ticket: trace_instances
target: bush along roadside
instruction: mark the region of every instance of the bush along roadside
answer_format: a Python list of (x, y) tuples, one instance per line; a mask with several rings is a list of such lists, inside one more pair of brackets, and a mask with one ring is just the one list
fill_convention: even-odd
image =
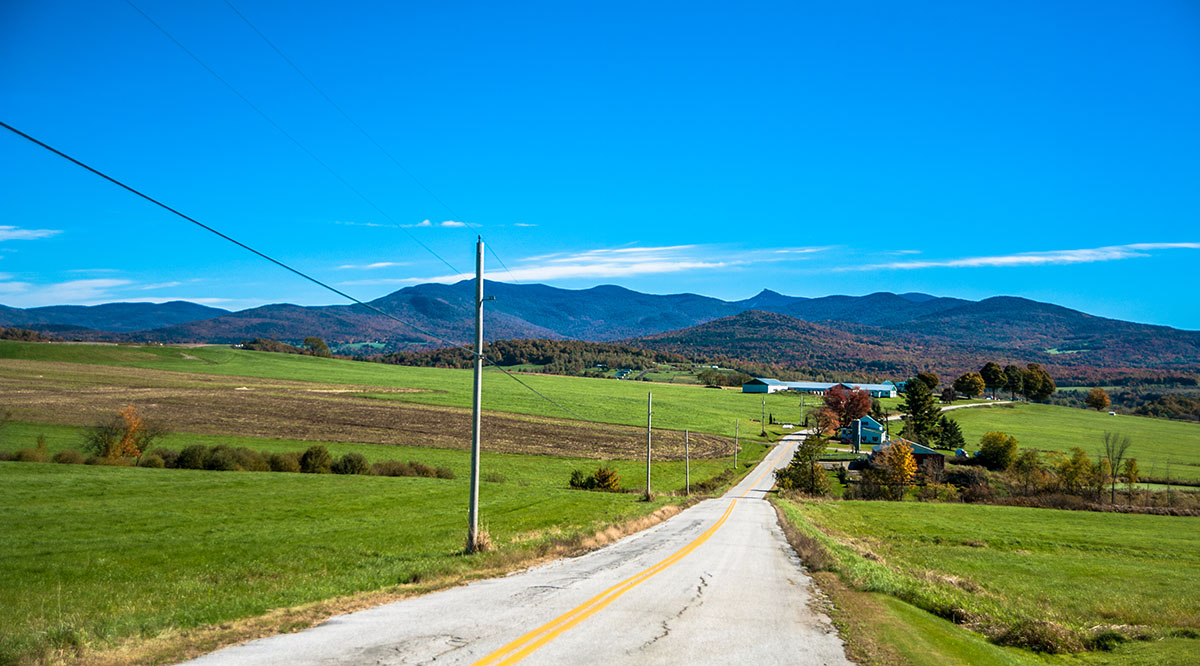
[(1110, 650), (1123, 641), (1162, 638), (1147, 627), (1129, 627), (1127, 631), (1101, 627), (1085, 628), (1028, 616), (999, 598), (949, 582), (929, 581), (893, 569), (863, 545), (852, 541), (843, 542), (819, 529), (803, 516), (798, 506), (789, 499), (772, 498), (786, 536), (810, 571), (833, 571), (847, 586), (859, 591), (886, 594), (983, 635), (997, 645), (1021, 648), (1048, 654), (1071, 653), (1092, 650)]
[(51, 457), (45, 454), (44, 449), (28, 449), (15, 452), (0, 452), (0, 461), (119, 466), (159, 469), (182, 469), (216, 471), (239, 471), (388, 476), (455, 479), (453, 471), (447, 467), (435, 467), (416, 461), (391, 460), (369, 463), (361, 453), (351, 452), (335, 459), (323, 445), (314, 445), (303, 452), (271, 453), (240, 447), (194, 444), (177, 451), (161, 447), (154, 448), (135, 458), (116, 456), (86, 456), (75, 450), (60, 451)]

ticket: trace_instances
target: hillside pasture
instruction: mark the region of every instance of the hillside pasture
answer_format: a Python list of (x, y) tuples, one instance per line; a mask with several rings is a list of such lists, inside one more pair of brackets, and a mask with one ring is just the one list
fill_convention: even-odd
[(1128, 415), (1110, 416), (1106, 413), (1051, 405), (1022, 403), (1014, 405), (954, 410), (947, 414), (959, 423), (971, 450), (976, 448), (982, 435), (990, 431), (1002, 431), (1016, 437), (1020, 447), (1049, 451), (1067, 452), (1077, 446), (1094, 458), (1103, 445), (1103, 436), (1106, 431), (1130, 436), (1132, 445), (1126, 456), (1137, 458), (1142, 476), (1165, 479), (1169, 473), (1173, 478), (1200, 480), (1200, 424)]
[[(1195, 599), (1200, 593), (1200, 519), (959, 504), (900, 502), (782, 502), (786, 517), (804, 533), (816, 538), (831, 556), (831, 566), (847, 584), (860, 591), (882, 593), (939, 615), (959, 617), (960, 622), (1001, 642), (1019, 641), (1020, 633), (1004, 636), (1004, 632), (1052, 624), (1086, 640), (1108, 626), (1129, 637), (1144, 636), (1152, 641), (1128, 643), (1112, 653), (1098, 652), (1084, 655), (1083, 663), (1123, 663), (1121, 651), (1153, 656), (1147, 663), (1184, 664), (1199, 646), (1200, 615), (1195, 613)], [(1158, 640), (1172, 637), (1192, 637), (1187, 640)]]
[[(499, 573), (519, 563), (619, 523), (647, 515), (669, 500), (641, 502), (636, 494), (568, 490), (566, 477), (581, 461), (541, 456), (485, 455), (484, 468), (507, 479), (480, 484), (481, 519), (498, 551), (472, 556), (463, 555), (468, 487), (465, 452), (427, 449), (403, 450), (379, 446), (364, 451), (372, 457), (397, 457), (453, 466), (459, 478), (441, 479), (184, 470), (0, 462), (0, 512), (6, 523), (0, 534), (0, 663), (21, 663), (63, 657), (90, 664), (89, 651), (166, 632), (177, 641), (154, 661), (178, 661), (187, 642), (183, 631), (261, 615), (271, 610), (372, 591), (384, 591), (375, 603), (488, 572)], [(625, 462), (619, 469), (632, 481), (639, 478), (637, 465)], [(283, 615), (271, 631), (296, 627)], [(682, 464), (670, 463), (681, 485)]]
[[(188, 347), (47, 344), (0, 341), (0, 368), (9, 367), (8, 376), (28, 377), (43, 374), (36, 366), (16, 364), (20, 362), (56, 362), (238, 378), (293, 381), (327, 385), (326, 390), (342, 388), (360, 396), (384, 401), (445, 407), (470, 408), (472, 397), (472, 372), (468, 370), (411, 367), (242, 350), (216, 346)], [(666, 430), (702, 432), (727, 437), (734, 436), (735, 420), (756, 421), (762, 413), (762, 396), (733, 390), (711, 389), (695, 385), (678, 385), (533, 374), (518, 374), (519, 379), (559, 404), (551, 403), (493, 368), (484, 373), (484, 410), (521, 415), (645, 427), (647, 393), (654, 392), (654, 426)], [(800, 419), (799, 398), (775, 393), (766, 397), (767, 410), (783, 421)], [(751, 439), (758, 438), (758, 428), (742, 427), (741, 433)], [(236, 387), (245, 384), (241, 379), (232, 379)], [(805, 405), (815, 404), (810, 396)]]

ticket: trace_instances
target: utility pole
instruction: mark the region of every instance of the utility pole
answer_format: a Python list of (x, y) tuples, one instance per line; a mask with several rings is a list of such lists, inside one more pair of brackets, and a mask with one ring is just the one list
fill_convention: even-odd
[(765, 393), (762, 398), (762, 415), (760, 421), (761, 431), (760, 436), (764, 437), (768, 436), (765, 428), (766, 424), (765, 397)]
[(685, 494), (690, 496), (690, 443), (689, 432), (685, 429)]
[(740, 420), (735, 420), (735, 435), (734, 458), (734, 468), (736, 472), (737, 466), (737, 457), (739, 445), (739, 436)]
[(651, 491), (651, 455), (652, 399), (652, 392), (648, 392), (647, 409), (647, 429), (646, 462), (646, 471), (645, 494), (646, 499), (649, 500)]
[(478, 502), (481, 422), (482, 371), (483, 319), (483, 274), (484, 246), (481, 237), (477, 237), (475, 315), (474, 373), (473, 394), (473, 419), (471, 473), (469, 509), (469, 527), (467, 545), (467, 553), (476, 553), (478, 546)]

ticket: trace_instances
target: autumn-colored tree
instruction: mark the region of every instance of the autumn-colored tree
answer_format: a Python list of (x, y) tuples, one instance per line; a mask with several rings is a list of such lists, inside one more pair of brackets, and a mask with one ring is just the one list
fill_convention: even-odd
[(986, 388), (986, 383), (980, 373), (974, 372), (969, 372), (964, 374), (954, 381), (953, 386), (955, 390), (969, 398), (974, 396), (978, 396), (983, 394)]
[(907, 441), (900, 439), (894, 439), (882, 448), (878, 462), (884, 477), (893, 490), (893, 498), (902, 500), (904, 487), (911, 481), (917, 470), (915, 460), (912, 455), (912, 447)]
[(166, 430), (142, 416), (134, 406), (130, 405), (119, 410), (113, 415), (104, 419), (86, 431), (84, 435), (84, 447), (102, 458), (117, 458), (130, 457), (140, 459), (141, 455), (158, 439), (165, 434)]
[(1054, 381), (1041, 365), (1037, 363), (1029, 363), (1022, 372), (1024, 388), (1024, 394), (1032, 401), (1039, 402), (1047, 400), (1057, 389)]
[(1005, 388), (1007, 380), (1004, 370), (999, 364), (990, 361), (981, 368), (979, 375), (983, 378), (986, 388), (991, 390), (994, 399), (996, 390)]
[(825, 408), (837, 416), (839, 427), (849, 427), (852, 422), (868, 414), (871, 408), (871, 399), (868, 391), (860, 389), (856, 390), (847, 388), (839, 384), (834, 386), (827, 390), (824, 396), (824, 402)]
[(1092, 471), (1092, 463), (1084, 450), (1078, 447), (1073, 447), (1071, 457), (1061, 456), (1055, 465), (1060, 491), (1079, 494), (1088, 482), (1088, 478)]
[(1111, 405), (1111, 399), (1105, 390), (1097, 386), (1091, 390), (1085, 400), (1085, 405), (1098, 411), (1103, 411)]
[(821, 437), (826, 437), (835, 434), (840, 422), (840, 416), (835, 412), (826, 408), (822, 408), (815, 413), (815, 434)]

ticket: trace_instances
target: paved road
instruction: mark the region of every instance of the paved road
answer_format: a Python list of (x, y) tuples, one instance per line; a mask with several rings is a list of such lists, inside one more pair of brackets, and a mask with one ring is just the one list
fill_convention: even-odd
[(763, 499), (771, 484), (771, 470), (789, 462), (798, 435), (790, 435), (737, 487), (721, 499), (708, 500), (655, 527), (578, 558), (560, 560), (505, 577), (488, 580), (339, 617), (304, 632), (273, 637), (222, 650), (189, 663), (208, 666), (230, 664), (511, 664), (731, 664), (846, 664), (842, 644), (827, 617), (810, 607), (812, 585), (778, 526), (772, 507)]

